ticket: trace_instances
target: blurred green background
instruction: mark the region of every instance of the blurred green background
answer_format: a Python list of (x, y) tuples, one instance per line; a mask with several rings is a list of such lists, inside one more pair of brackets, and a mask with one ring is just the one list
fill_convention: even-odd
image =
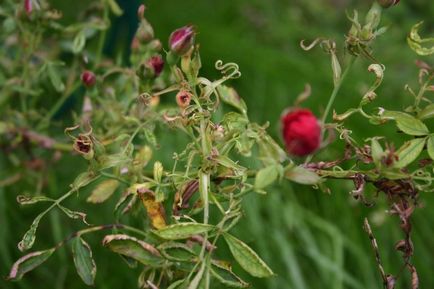
[[(329, 56), (318, 48), (306, 53), (298, 46), (301, 39), (311, 40), (319, 36), (336, 39), (339, 52), (343, 51), (344, 36), (350, 26), (345, 13), (357, 8), (363, 15), (369, 8), (372, 1), (328, 0), (182, 0), (145, 0), (148, 9), (146, 15), (154, 27), (156, 35), (166, 45), (168, 35), (176, 28), (191, 23), (198, 28), (204, 75), (215, 76), (214, 63), (219, 59), (238, 63), (243, 76), (232, 83), (247, 103), (251, 120), (260, 123), (270, 122), (269, 133), (280, 141), (278, 121), (282, 110), (290, 106), (308, 82), (312, 87), (312, 95), (304, 105), (320, 115), (332, 90), (331, 70)], [(257, 289), (358, 288), (382, 288), (374, 257), (368, 238), (362, 228), (362, 221), (365, 216), (370, 218), (380, 249), (386, 271), (394, 274), (400, 269), (401, 257), (393, 249), (394, 243), (402, 237), (397, 219), (385, 215), (386, 206), (380, 197), (375, 207), (367, 208), (349, 198), (352, 182), (330, 182), (331, 195), (307, 187), (294, 185), (287, 182), (274, 186), (267, 195), (250, 194), (244, 205), (246, 218), (234, 229), (234, 234), (256, 249), (278, 276), (268, 279), (254, 279), (246, 275), (237, 267), (233, 268)], [(386, 11), (382, 24), (389, 26), (389, 31), (375, 42), (373, 55), (387, 66), (384, 84), (378, 92), (379, 97), (371, 107), (383, 106), (392, 109), (401, 109), (413, 100), (402, 90), (406, 83), (415, 86), (417, 82), (417, 69), (413, 63), (417, 57), (406, 45), (406, 36), (412, 25), (421, 20), (425, 20), (425, 34), (434, 34), (434, 0), (403, 0), (399, 5)], [(42, 206), (20, 207), (15, 201), (16, 194), (22, 193), (18, 187), (0, 188), (0, 275), (5, 276), (14, 260), (21, 257), (16, 245)], [(434, 225), (434, 196), (421, 193), (422, 206), (413, 217), (415, 256), (413, 261), (418, 270), (422, 288), (432, 288), (434, 284)], [(20, 283), (10, 283), (0, 280), (0, 288), (85, 288), (75, 272), (70, 252), (64, 249), (45, 264), (29, 274)], [(98, 270), (95, 288), (135, 288), (140, 270), (130, 270), (119, 257), (98, 245), (101, 238), (98, 234), (87, 239), (93, 248)], [(127, 59), (127, 48), (137, 23), (136, 10), (141, 1), (135, 0), (118, 0), (126, 13), (120, 18), (112, 20), (114, 25), (107, 38), (106, 54), (118, 59)], [(339, 112), (358, 104), (361, 96), (371, 83), (373, 77), (367, 73), (368, 60), (359, 58), (337, 98), (335, 109)], [(41, 224), (35, 249), (45, 249), (82, 226), (54, 212)], [(59, 196), (80, 170), (76, 158), (66, 157), (58, 164), (57, 173), (51, 179), (48, 195)], [(347, 124), (359, 141), (374, 134), (391, 136), (399, 146), (403, 141), (390, 127), (373, 127), (355, 116)], [(112, 221), (111, 206), (97, 206), (84, 204), (83, 197), (69, 201), (71, 208), (81, 206), (88, 213), (90, 222), (95, 225)], [(65, 13), (65, 22), (71, 21), (90, 0), (51, 0), (52, 6)], [(342, 145), (335, 145), (317, 158), (327, 160), (339, 157), (342, 153)], [(405, 276), (398, 288), (410, 288), (409, 277)], [(176, 151), (176, 141), (171, 141), (164, 150)]]

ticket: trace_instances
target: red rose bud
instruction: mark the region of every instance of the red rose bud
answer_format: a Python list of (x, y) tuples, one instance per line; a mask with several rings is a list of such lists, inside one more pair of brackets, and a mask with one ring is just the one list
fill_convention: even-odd
[(295, 109), (286, 113), (281, 117), (282, 131), (283, 136), (286, 148), (289, 154), (299, 156), (309, 155), (318, 149), (320, 145), (321, 133), (321, 129), (317, 119), (309, 109)]
[(150, 68), (153, 73), (154, 78), (155, 77), (159, 76), (162, 71), (164, 67), (164, 62), (160, 54), (155, 56), (152, 56), (148, 61), (147, 59), (146, 65), (149, 69)]
[(33, 9), (32, 8), (32, 0), (24, 0), (24, 8), (27, 14), (30, 15)]
[(178, 92), (176, 96), (176, 101), (178, 105), (180, 108), (184, 108), (188, 106), (190, 103), (192, 97), (191, 93), (185, 90), (182, 90)]
[(384, 8), (387, 8), (393, 5), (397, 5), (400, 1), (401, 0), (377, 0), (380, 5)]
[(84, 85), (88, 87), (90, 87), (94, 85), (96, 81), (96, 77), (94, 73), (92, 71), (86, 70), (81, 75), (81, 80)]
[(180, 56), (182, 56), (188, 52), (190, 50), (194, 43), (195, 32), (193, 26), (189, 25), (178, 29), (171, 33), (169, 40), (169, 46), (171, 51), (176, 54)]

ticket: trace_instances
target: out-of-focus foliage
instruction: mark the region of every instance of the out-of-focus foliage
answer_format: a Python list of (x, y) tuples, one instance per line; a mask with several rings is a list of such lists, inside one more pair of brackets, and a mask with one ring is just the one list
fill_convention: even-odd
[[(214, 60), (236, 61), (240, 66), (244, 76), (234, 83), (249, 107), (249, 118), (260, 123), (271, 121), (271, 133), (278, 139), (279, 131), (277, 124), (282, 110), (291, 104), (308, 81), (312, 86), (313, 94), (305, 104), (320, 113), (324, 108), (333, 86), (329, 61), (320, 51), (307, 54), (299, 46), (299, 41), (323, 35), (332, 38), (341, 38), (349, 28), (345, 15), (346, 7), (358, 7), (367, 11), (369, 5), (361, 1), (165, 1), (152, 0), (147, 3), (149, 11), (148, 16), (154, 25), (156, 35), (167, 35), (175, 28), (190, 22), (198, 27), (205, 75), (214, 75)], [(379, 278), (373, 260), (369, 242), (361, 226), (363, 217), (368, 214), (375, 222), (373, 228), (382, 249), (384, 266), (397, 271), (400, 257), (394, 254), (388, 255), (400, 232), (393, 219), (386, 217), (384, 204), (379, 204), (369, 211), (360, 204), (354, 202), (347, 196), (353, 184), (341, 182), (331, 187), (331, 196), (309, 188), (283, 183), (264, 196), (250, 196), (243, 206), (247, 216), (235, 233), (257, 250), (278, 276), (267, 280), (255, 280), (253, 288), (380, 288)], [(425, 18), (426, 35), (432, 35), (434, 4), (431, 0), (404, 2), (387, 12), (384, 22), (389, 26), (389, 32), (374, 45), (375, 55), (388, 67), (383, 86), (378, 92), (377, 105), (399, 110), (408, 105), (409, 99), (401, 87), (410, 79), (416, 79), (417, 70), (414, 66), (415, 55), (406, 44), (407, 33), (416, 22)], [(17, 193), (34, 190), (25, 183), (19, 186), (0, 188), (0, 274), (4, 275), (18, 255), (15, 245), (39, 208), (20, 208), (14, 199)], [(63, 251), (45, 265), (19, 283), (0, 283), (4, 288), (82, 288), (82, 283), (76, 276), (67, 251)], [(417, 251), (414, 260), (423, 284), (434, 284), (434, 278), (430, 272), (434, 262), (429, 256), (434, 248), (434, 231), (429, 221), (434, 219), (433, 198), (428, 195), (423, 198), (425, 207), (419, 210), (414, 217), (414, 243)], [(138, 5), (131, 1), (119, 1), (127, 13), (119, 19), (113, 19), (114, 28), (109, 33), (105, 46), (105, 52), (121, 63), (128, 60), (127, 54), (136, 23), (135, 12)], [(97, 288), (118, 288), (135, 287), (137, 272), (119, 264), (117, 256), (107, 254), (99, 247), (93, 254), (98, 264)], [(370, 83), (364, 69), (369, 64), (360, 60), (339, 95), (335, 108), (339, 112), (358, 104), (361, 93), (367, 89), (362, 83)], [(77, 164), (77, 158), (65, 157), (57, 165), (58, 173), (50, 177), (48, 196), (57, 197), (74, 178), (81, 164)], [(45, 223), (40, 229), (38, 250), (53, 245), (53, 237), (46, 232), (55, 232), (55, 240), (60, 241), (67, 232), (75, 231), (77, 225), (53, 212), (50, 216), (50, 223)], [(65, 13), (65, 23), (74, 18), (89, 1), (53, 1), (52, 5)], [(82, 210), (94, 211), (91, 223), (102, 223), (113, 216), (109, 209), (88, 204)], [(368, 127), (356, 117), (350, 120), (349, 125), (362, 139), (364, 131), (375, 129), (380, 136), (388, 128)], [(71, 109), (80, 105), (77, 97), (72, 97), (55, 117), (59, 121), (69, 117)], [(165, 144), (162, 150), (173, 151), (179, 141), (175, 137), (168, 136), (160, 142)], [(324, 158), (336, 158), (342, 153), (342, 146), (330, 147)], [(90, 238), (89, 243), (97, 244), (101, 238)], [(79, 200), (70, 200), (71, 206)], [(166, 162), (172, 157), (168, 153)]]

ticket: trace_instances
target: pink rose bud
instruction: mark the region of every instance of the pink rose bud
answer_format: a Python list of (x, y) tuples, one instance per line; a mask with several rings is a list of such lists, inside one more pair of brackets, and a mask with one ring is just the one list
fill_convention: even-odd
[(317, 119), (309, 109), (294, 109), (286, 113), (281, 117), (282, 133), (287, 152), (292, 155), (299, 156), (303, 156), (311, 154), (319, 148), (321, 139), (321, 129)]
[(171, 33), (169, 40), (169, 46), (171, 51), (176, 54), (180, 56), (184, 55), (185, 54), (190, 50), (194, 43), (195, 32), (193, 26), (189, 25), (178, 29)]
[(154, 77), (155, 77), (159, 76), (162, 71), (164, 67), (164, 62), (160, 54), (155, 56), (153, 56), (147, 60), (146, 64), (148, 68), (150, 68), (153, 73)]
[(144, 17), (144, 13), (146, 9), (146, 6), (143, 4), (141, 4), (138, 9), (137, 13), (138, 15), (138, 17), (141, 21)]
[(27, 14), (30, 15), (33, 9), (31, 8), (33, 8), (32, 5), (32, 0), (24, 0), (24, 8)]
[(96, 76), (95, 75), (92, 71), (86, 70), (81, 74), (81, 80), (84, 85), (88, 87), (91, 87), (95, 84), (96, 80)]

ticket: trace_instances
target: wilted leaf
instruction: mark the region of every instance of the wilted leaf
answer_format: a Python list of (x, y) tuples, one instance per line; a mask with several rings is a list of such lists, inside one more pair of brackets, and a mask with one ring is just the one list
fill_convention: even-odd
[(249, 287), (249, 284), (243, 280), (238, 276), (232, 272), (230, 265), (222, 262), (213, 260), (212, 263), (210, 270), (213, 277), (223, 284), (229, 287), (236, 288), (245, 288)]
[(56, 200), (43, 196), (32, 196), (18, 195), (17, 198), (17, 202), (21, 205), (27, 205), (36, 203), (41, 202), (53, 202)]
[(30, 249), (33, 245), (35, 241), (36, 237), (35, 235), (40, 221), (45, 214), (45, 212), (39, 214), (34, 220), (30, 228), (25, 234), (20, 242), (19, 241), (18, 247), (20, 251), (24, 251)]
[(13, 265), (7, 279), (12, 280), (20, 280), (24, 274), (32, 270), (47, 260), (52, 254), (55, 250), (55, 248), (50, 249), (42, 251), (33, 252), (26, 255), (17, 260)]
[(245, 115), (247, 111), (247, 107), (244, 101), (240, 97), (234, 88), (223, 85), (221, 85), (217, 87), (217, 91), (219, 95), (221, 100), (227, 104), (228, 104), (236, 108)]
[(320, 176), (319, 176), (314, 172), (300, 166), (295, 166), (290, 168), (285, 172), (285, 174), (286, 178), (297, 183), (307, 185), (311, 185), (318, 184), (321, 180)]
[(76, 270), (78, 274), (87, 286), (93, 286), (96, 273), (96, 265), (94, 260), (92, 256), (92, 251), (89, 245), (80, 237), (76, 237), (73, 242), (72, 247), (73, 257)]
[(405, 142), (400, 148), (397, 152), (398, 160), (395, 164), (394, 166), (397, 168), (402, 168), (408, 165), (416, 159), (422, 151), (424, 147), (426, 139), (427, 138), (417, 138), (410, 141)]
[(278, 177), (279, 175), (279, 169), (278, 165), (271, 165), (262, 169), (257, 172), (254, 185), (255, 189), (262, 189), (273, 183)]
[(89, 224), (86, 220), (86, 214), (81, 212), (71, 210), (59, 204), (57, 205), (69, 218), (76, 219), (81, 219), (86, 225), (90, 225)]
[(214, 228), (214, 226), (206, 224), (188, 222), (186, 223), (182, 223), (170, 225), (166, 227), (156, 231), (154, 231), (156, 235), (164, 239), (171, 240), (185, 239), (197, 234), (201, 234), (207, 232), (208, 232)]
[[(408, 37), (407, 36), (407, 41), (411, 49), (415, 51), (417, 54), (422, 55), (429, 55), (434, 54), (434, 38), (426, 38), (422, 39), (419, 34), (418, 31), (420, 27), (423, 23), (423, 21), (418, 23), (413, 26)], [(430, 47), (425, 47), (422, 45), (431, 45), (429, 44), (433, 45)]]
[(227, 233), (223, 234), (225, 240), (228, 245), (231, 252), (235, 259), (240, 265), (246, 271), (253, 276), (261, 278), (264, 277), (269, 277), (274, 274), (270, 268), (266, 264), (252, 249), (240, 240), (231, 235)]
[(107, 247), (114, 252), (133, 259), (145, 265), (153, 266), (157, 266), (162, 263), (163, 260), (159, 252), (155, 247), (150, 244), (127, 235), (122, 234), (106, 235), (103, 240), (103, 245)]
[(161, 229), (165, 227), (166, 227), (165, 212), (163, 205), (155, 200), (155, 194), (151, 191), (147, 189), (139, 189), (138, 188), (137, 193), (142, 201), (143, 204), (151, 221), (153, 227), (157, 229)]
[(95, 189), (91, 192), (90, 196), (87, 198), (87, 202), (94, 203), (94, 204), (101, 203), (105, 201), (115, 192), (119, 185), (118, 181), (113, 179), (109, 179), (104, 181), (97, 185)]

